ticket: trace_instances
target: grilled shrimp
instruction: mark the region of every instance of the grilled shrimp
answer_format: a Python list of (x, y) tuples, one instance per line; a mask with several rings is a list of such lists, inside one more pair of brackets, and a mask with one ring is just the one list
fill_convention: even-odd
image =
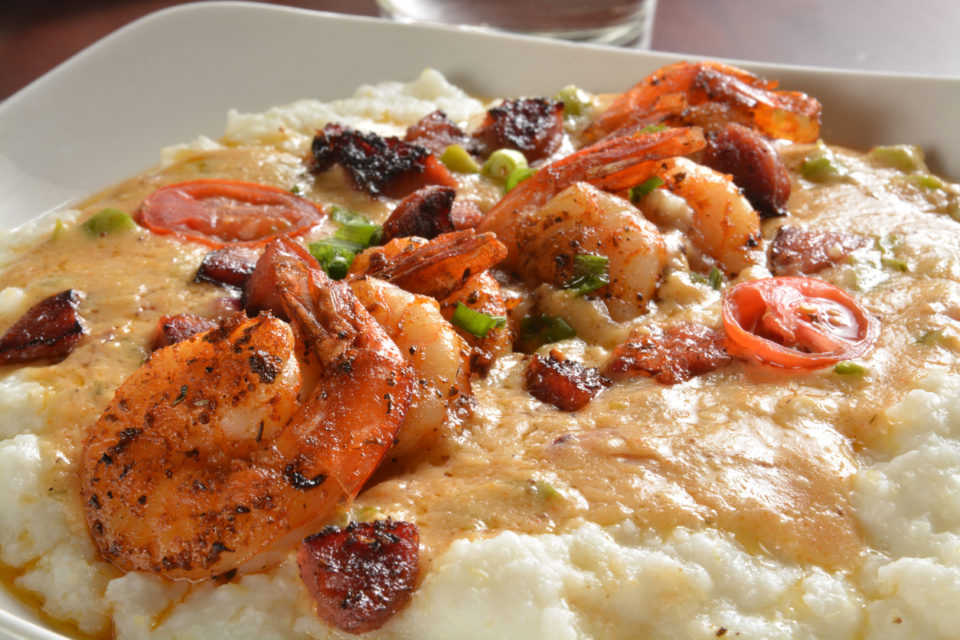
[[(396, 345), (343, 282), (331, 282), (292, 241), (272, 243), (265, 255), (277, 285), (278, 313), (290, 319), (289, 324), (266, 313), (251, 319), (239, 316), (221, 327), (160, 350), (119, 387), (112, 402), (92, 428), (80, 458), (81, 495), (88, 525), (102, 556), (124, 570), (148, 570), (173, 578), (198, 579), (264, 568), (330, 517), (339, 503), (355, 496), (392, 444), (412, 398), (414, 379)], [(304, 394), (300, 386), (308, 370), (317, 383)]]
[(553, 198), (533, 215), (526, 216), (517, 221), (516, 238), (523, 251), (518, 252), (517, 272), (529, 286), (548, 283), (560, 288), (576, 277), (576, 259), (578, 255), (602, 255), (608, 259), (608, 283), (594, 292), (606, 305), (613, 320), (627, 320), (643, 312), (654, 295), (669, 257), (665, 240), (655, 225), (649, 221), (627, 200), (602, 191), (584, 181), (568, 187)]
[(545, 282), (561, 287), (571, 277), (576, 254), (599, 254), (608, 258), (610, 284), (596, 291), (615, 320), (626, 320), (642, 312), (656, 291), (660, 273), (668, 259), (665, 243), (658, 229), (627, 201), (577, 182), (582, 180), (602, 189), (621, 191), (657, 176), (665, 181), (666, 187), (685, 200), (693, 212), (685, 231), (697, 248), (732, 274), (763, 259), (757, 249), (761, 240), (759, 216), (729, 177), (680, 157), (698, 150), (705, 144), (698, 128), (677, 128), (654, 133), (638, 134), (599, 142), (540, 170), (537, 174), (517, 186), (493, 207), (477, 228), (482, 231), (493, 231), (508, 246), (508, 257), (502, 264), (531, 286)]
[(751, 127), (770, 137), (810, 143), (816, 141), (819, 136), (821, 105), (817, 100), (800, 92), (776, 91), (777, 83), (765, 80), (742, 69), (715, 62), (686, 63), (682, 62), (661, 68), (618, 97), (584, 132), (584, 138), (590, 142), (653, 124), (664, 122), (673, 125), (700, 125), (710, 130), (732, 121)]
[(732, 273), (761, 259), (751, 251), (760, 243), (759, 217), (732, 182), (721, 174), (678, 157), (699, 150), (705, 144), (699, 129), (677, 128), (655, 133), (639, 134), (603, 141), (545, 167), (508, 193), (477, 226), (482, 231), (494, 231), (509, 250), (503, 265), (532, 287), (544, 282), (561, 287), (573, 277), (576, 255), (602, 255), (608, 259), (609, 283), (594, 293), (605, 302), (613, 320), (626, 320), (643, 312), (656, 291), (661, 273), (669, 258), (664, 238), (658, 229), (627, 201), (593, 187), (619, 192), (657, 175), (694, 209), (688, 232), (696, 246)]
[[(521, 231), (525, 218), (536, 218), (541, 208), (558, 193), (578, 182), (588, 182), (600, 188), (614, 191), (625, 190), (642, 182), (657, 171), (657, 161), (700, 151), (706, 145), (700, 130), (693, 128), (677, 128), (654, 133), (632, 135), (606, 140), (581, 150), (543, 167), (539, 171), (506, 194), (486, 215), (476, 228), (482, 232), (494, 232), (499, 240), (507, 247), (508, 253), (502, 264), (507, 269), (517, 272), (523, 252), (527, 251)], [(552, 252), (538, 257), (552, 260)]]
[(764, 258), (758, 248), (762, 240), (759, 215), (729, 176), (684, 158), (674, 158), (661, 163), (656, 175), (665, 181), (665, 188), (682, 198), (693, 212), (685, 232), (696, 247), (718, 263), (728, 275), (734, 275), (748, 266), (761, 263)]
[(414, 372), (416, 383), (410, 406), (398, 432), (391, 456), (401, 457), (416, 452), (426, 452), (441, 438), (444, 428), (453, 427), (458, 416), (468, 409), (470, 400), (470, 347), (441, 313), (437, 301), (427, 296), (411, 293), (385, 281), (369, 277), (351, 279), (351, 287), (358, 298), (396, 344)]
[[(487, 271), (501, 262), (507, 254), (506, 247), (491, 233), (478, 234), (472, 228), (460, 231), (442, 234), (431, 240), (415, 237), (396, 238), (382, 246), (369, 249), (357, 256), (351, 267), (350, 277), (369, 275), (393, 283), (410, 292), (429, 296), (438, 301), (444, 318), (451, 320), (459, 302), (475, 311), (492, 316), (504, 316), (508, 313), (498, 283)], [(485, 336), (476, 336), (458, 328), (459, 335), (473, 348), (470, 369), (472, 373), (483, 373), (496, 357), (510, 350), (513, 338), (508, 327), (491, 329)]]

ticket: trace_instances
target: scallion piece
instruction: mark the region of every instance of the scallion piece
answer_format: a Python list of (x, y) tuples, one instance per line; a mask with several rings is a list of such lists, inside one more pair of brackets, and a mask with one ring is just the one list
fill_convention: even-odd
[(881, 257), (881, 264), (886, 267), (897, 271), (904, 272), (909, 271), (909, 266), (906, 261), (898, 258), (888, 257)]
[(544, 501), (559, 499), (563, 497), (561, 493), (550, 483), (547, 481), (542, 479), (534, 480), (534, 488), (537, 498)]
[(629, 200), (635, 204), (642, 198), (650, 193), (655, 189), (666, 183), (661, 177), (653, 176), (641, 184), (630, 189), (629, 192)]
[(822, 141), (817, 143), (817, 148), (801, 163), (801, 172), (804, 178), (810, 181), (823, 183), (836, 181), (844, 178), (848, 172), (847, 168)]
[(307, 250), (316, 258), (320, 265), (331, 279), (340, 280), (346, 276), (357, 252), (363, 248), (354, 243), (347, 242), (335, 237), (331, 237), (309, 244)]
[(331, 219), (342, 226), (331, 237), (309, 244), (308, 249), (331, 279), (339, 280), (345, 277), (357, 253), (378, 243), (382, 235), (382, 226), (373, 223), (364, 216), (335, 205), (331, 210)]
[(917, 344), (927, 345), (938, 344), (944, 337), (943, 332), (939, 330), (934, 330), (924, 334), (917, 339)]
[(723, 274), (718, 267), (714, 266), (711, 269), (708, 275), (707, 280), (710, 286), (715, 290), (720, 290), (723, 284)]
[(538, 347), (544, 344), (548, 344), (571, 338), (576, 337), (576, 330), (561, 317), (555, 316), (540, 315), (524, 317), (521, 322), (520, 331), (522, 339), (528, 342), (533, 343)]
[(507, 194), (520, 183), (531, 177), (536, 173), (535, 169), (528, 167), (518, 167), (510, 173), (505, 182), (504, 189)]
[(927, 190), (933, 190), (942, 189), (944, 185), (943, 181), (936, 176), (924, 173), (919, 173), (906, 176), (910, 183), (920, 188)]
[(574, 85), (567, 85), (554, 96), (554, 99), (564, 104), (564, 116), (578, 116), (584, 114), (591, 106), (591, 98), (585, 91)]
[(362, 249), (377, 244), (382, 234), (382, 227), (374, 224), (368, 224), (364, 225), (351, 225), (343, 226), (335, 232), (334, 237), (340, 240), (358, 245)]
[(834, 373), (841, 375), (862, 375), (866, 373), (866, 368), (863, 366), (857, 363), (849, 361), (844, 361), (837, 363), (834, 367)]
[(358, 244), (363, 249), (378, 243), (382, 234), (382, 227), (372, 222), (363, 216), (338, 206), (333, 206), (331, 214), (331, 218), (342, 226), (333, 236), (341, 240)]
[(478, 173), (482, 170), (480, 165), (460, 144), (450, 144), (439, 157), (441, 161), (449, 170), (460, 173)]
[(114, 208), (106, 208), (99, 211), (81, 225), (90, 234), (94, 236), (100, 236), (120, 231), (134, 230), (138, 226), (131, 216), (125, 212)]
[(483, 175), (498, 180), (505, 181), (513, 171), (520, 167), (527, 167), (528, 163), (524, 155), (519, 151), (511, 149), (498, 149), (491, 154), (483, 165), (482, 170)]
[(506, 318), (502, 316), (493, 316), (485, 313), (474, 311), (462, 303), (458, 302), (454, 313), (451, 319), (452, 324), (457, 326), (477, 337), (482, 338), (486, 337), (489, 331), (496, 328), (503, 328), (506, 324)]
[(63, 237), (67, 230), (67, 226), (62, 220), (58, 218), (55, 223), (55, 225), (51, 236), (51, 240), (56, 241)]
[(580, 254), (575, 257), (573, 277), (564, 284), (564, 288), (575, 291), (576, 295), (581, 296), (596, 290), (609, 283), (609, 260), (606, 256), (591, 254)]
[(926, 168), (923, 151), (915, 145), (892, 145), (888, 146), (878, 146), (871, 149), (869, 153), (870, 159), (881, 165), (894, 168), (907, 172), (922, 170)]
[(669, 129), (668, 125), (664, 124), (652, 124), (647, 126), (640, 130), (640, 133), (655, 133)]

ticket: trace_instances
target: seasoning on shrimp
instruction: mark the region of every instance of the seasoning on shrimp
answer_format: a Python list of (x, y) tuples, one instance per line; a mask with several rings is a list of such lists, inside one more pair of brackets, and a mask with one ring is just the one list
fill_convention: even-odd
[(587, 127), (584, 133), (586, 139), (590, 141), (660, 123), (675, 125), (698, 125), (710, 130), (724, 126), (731, 121), (755, 128), (766, 136), (801, 142), (814, 142), (819, 138), (821, 105), (816, 99), (799, 92), (775, 90), (777, 83), (766, 80), (744, 70), (716, 62), (680, 63), (661, 68), (621, 95)]
[[(151, 571), (173, 578), (198, 579), (268, 567), (297, 541), (330, 517), (339, 502), (353, 498), (392, 444), (411, 400), (412, 380), (405, 359), (377, 322), (367, 313), (346, 284), (329, 281), (305, 251), (286, 241), (278, 241), (257, 267), (271, 270), (278, 283), (279, 302), (291, 325), (266, 314), (230, 319), (224, 326), (160, 350), (120, 386), (106, 411), (92, 428), (80, 460), (80, 486), (87, 522), (102, 556), (122, 569)], [(296, 353), (309, 352), (308, 367), (318, 367), (316, 386), (300, 401), (301, 366)], [(361, 380), (369, 393), (361, 398), (346, 390)]]

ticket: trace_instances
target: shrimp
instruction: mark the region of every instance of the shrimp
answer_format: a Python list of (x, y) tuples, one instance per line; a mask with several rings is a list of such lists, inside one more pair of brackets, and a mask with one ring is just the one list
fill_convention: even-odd
[[(509, 317), (508, 307), (500, 286), (500, 282), (487, 271), (471, 276), (460, 288), (440, 300), (441, 312), (446, 320), (451, 321), (459, 305), (463, 305), (472, 310), (493, 317)], [(485, 376), (496, 359), (511, 352), (514, 339), (514, 331), (507, 325), (502, 327), (492, 328), (483, 336), (478, 336), (463, 330), (459, 330), (460, 334), (472, 348), (470, 368), (473, 374)]]
[(348, 275), (352, 276), (365, 275), (388, 281), (409, 291), (441, 299), (461, 288), (470, 277), (483, 272), (498, 264), (506, 257), (507, 249), (492, 233), (478, 233), (470, 229), (442, 234), (431, 240), (411, 236), (394, 239), (382, 246), (367, 249), (355, 258)]
[(441, 313), (439, 303), (430, 297), (406, 291), (395, 285), (372, 277), (351, 278), (350, 285), (356, 296), (397, 345), (415, 374), (416, 386), (410, 405), (390, 453), (393, 458), (429, 452), (471, 407), (470, 360), (470, 347)]
[[(571, 185), (583, 181), (608, 190), (624, 190), (641, 183), (656, 172), (658, 161), (695, 152), (704, 148), (706, 144), (701, 131), (695, 128), (677, 128), (654, 133), (630, 135), (603, 141), (572, 154), (544, 167), (512, 190), (489, 211), (477, 227), (478, 232), (495, 232), (497, 237), (509, 250), (502, 264), (506, 269), (517, 272), (522, 253), (528, 251), (518, 234), (525, 218), (537, 216), (540, 209), (553, 197)], [(553, 251), (538, 257), (549, 259), (553, 256)]]
[(729, 175), (723, 174), (685, 158), (673, 158), (661, 163), (657, 176), (665, 180), (665, 188), (684, 200), (693, 212), (685, 233), (697, 248), (718, 263), (726, 274), (732, 276), (749, 266), (759, 264), (764, 260), (760, 247), (762, 240), (759, 215), (734, 183)]
[(604, 301), (614, 320), (626, 320), (643, 312), (657, 289), (660, 274), (668, 259), (665, 242), (658, 229), (627, 201), (581, 185), (567, 191), (560, 191), (581, 179), (606, 190), (621, 191), (655, 176), (664, 179), (668, 188), (686, 201), (693, 211), (687, 232), (695, 246), (731, 274), (763, 260), (757, 248), (761, 242), (760, 218), (730, 178), (679, 156), (702, 148), (703, 139), (699, 129), (677, 128), (655, 133), (639, 134), (603, 141), (548, 166), (512, 190), (488, 213), (477, 229), (494, 232), (508, 246), (508, 256), (502, 265), (517, 274), (528, 285), (547, 283), (560, 287), (571, 278), (576, 254), (599, 254), (608, 257), (610, 284), (594, 292)]
[[(507, 255), (507, 248), (491, 233), (477, 234), (472, 228), (461, 231), (442, 234), (431, 240), (414, 237), (397, 238), (380, 247), (371, 248), (358, 255), (351, 266), (350, 277), (367, 275), (391, 282), (410, 292), (430, 296), (438, 301), (444, 318), (451, 321), (459, 302), (472, 310), (492, 316), (507, 316), (507, 309), (498, 283), (487, 271), (502, 261)], [(471, 373), (484, 373), (496, 357), (510, 351), (512, 343), (512, 333), (508, 327), (491, 329), (485, 336), (479, 337), (457, 328), (458, 333), (473, 349), (470, 367)]]
[[(627, 320), (643, 312), (656, 292), (661, 274), (669, 259), (666, 243), (660, 231), (626, 200), (600, 191), (597, 187), (618, 191), (624, 190), (662, 172), (672, 158), (699, 150), (706, 144), (699, 129), (678, 128), (654, 133), (640, 134), (603, 141), (545, 167), (515, 188), (493, 207), (477, 228), (482, 231), (494, 231), (509, 250), (503, 266), (517, 275), (530, 287), (545, 283), (561, 287), (573, 278), (577, 254), (602, 255), (608, 259), (609, 283), (593, 293), (604, 302), (613, 320)], [(701, 220), (712, 223), (714, 217), (705, 214)]]
[(681, 62), (661, 68), (618, 97), (584, 132), (584, 139), (590, 142), (615, 134), (661, 122), (676, 125), (701, 125), (711, 131), (732, 120), (751, 127), (772, 138), (782, 138), (798, 142), (815, 142), (819, 136), (821, 105), (816, 99), (799, 92), (775, 91), (777, 83), (763, 79), (744, 70), (716, 62), (687, 63)]
[(611, 317), (615, 320), (627, 320), (643, 312), (655, 293), (669, 256), (665, 239), (654, 224), (645, 219), (627, 200), (599, 190), (588, 183), (583, 182), (572, 185), (553, 198), (533, 215), (525, 217), (517, 222), (517, 241), (523, 248), (518, 257), (518, 272), (526, 284), (532, 287), (544, 282), (560, 288), (576, 276), (576, 255), (602, 255), (608, 259), (608, 283), (592, 293), (605, 302)]
[[(269, 314), (231, 319), (225, 325), (158, 351), (119, 387), (114, 398), (92, 429), (80, 457), (80, 490), (87, 523), (102, 556), (123, 570), (149, 570), (173, 579), (201, 579), (265, 568), (332, 516), (338, 504), (355, 496), (391, 446), (411, 401), (415, 381), (397, 346), (359, 302), (347, 283), (329, 281), (292, 241), (279, 240), (269, 245), (257, 269), (269, 269), (275, 279), (281, 314), (290, 320), (289, 324)], [(307, 370), (318, 380), (312, 389), (300, 389)]]

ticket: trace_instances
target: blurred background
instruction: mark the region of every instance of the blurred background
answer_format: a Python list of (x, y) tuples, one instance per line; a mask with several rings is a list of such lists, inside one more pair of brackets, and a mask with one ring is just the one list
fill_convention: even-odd
[[(840, 0), (658, 0), (651, 45), (654, 50), (746, 60), (879, 71), (889, 71), (960, 76), (960, 0)], [(187, 0), (0, 0), (0, 101), (103, 36), (142, 16)], [(378, 16), (375, 0), (268, 0), (273, 4), (367, 16)]]

